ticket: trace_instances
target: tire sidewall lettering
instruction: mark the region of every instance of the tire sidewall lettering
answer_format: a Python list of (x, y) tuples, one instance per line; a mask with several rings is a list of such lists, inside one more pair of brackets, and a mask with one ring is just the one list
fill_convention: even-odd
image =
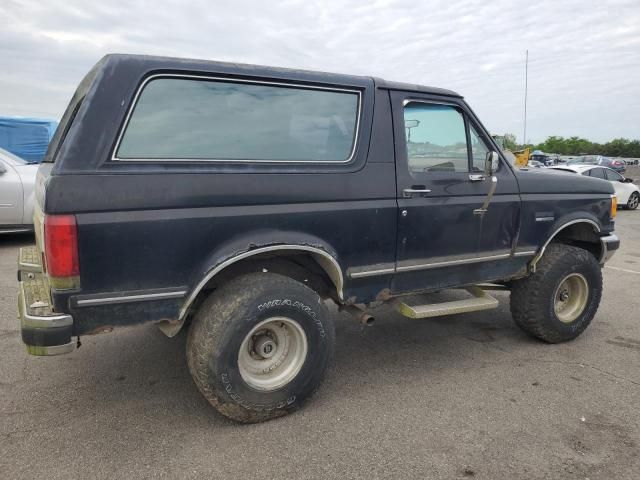
[(264, 412), (285, 408), (293, 404), (296, 400), (296, 396), (292, 395), (278, 402), (270, 404), (259, 404), (251, 402), (244, 398), (238, 393), (235, 390), (231, 382), (229, 372), (225, 372), (221, 374), (221, 381), (228, 396), (236, 403), (246, 409)]
[(325, 339), (326, 332), (322, 323), (319, 319), (315, 311), (309, 306), (300, 301), (286, 298), (276, 298), (262, 303), (257, 306), (257, 309), (260, 314), (264, 313), (275, 307), (288, 306), (299, 310), (311, 318), (321, 337)]
[[(321, 303), (321, 299), (303, 295), (292, 297), (283, 292), (272, 296), (257, 296), (254, 302), (247, 305), (247, 309), (238, 313), (243, 319), (236, 317), (223, 350), (219, 352), (217, 364), (222, 367), (218, 372), (212, 371), (227, 400), (247, 410), (264, 413), (280, 410), (292, 410), (297, 408), (313, 389), (317, 377), (321, 378), (323, 369), (317, 370), (318, 360), (322, 366), (329, 360), (324, 346), (331, 343), (331, 334), (323, 323), (324, 315), (311, 306), (316, 302)], [(274, 391), (263, 392), (256, 390), (247, 384), (242, 378), (237, 365), (238, 353), (242, 340), (256, 324), (271, 317), (286, 317), (297, 322), (306, 333), (309, 349), (305, 363), (299, 373), (286, 385)]]
[[(216, 409), (226, 417), (246, 423), (252, 423), (278, 417), (296, 410), (313, 395), (324, 378), (332, 356), (335, 338), (333, 321), (328, 308), (318, 294), (303, 283), (277, 273), (257, 272), (236, 277), (213, 292), (200, 308), (190, 328), (187, 346), (188, 366), (199, 390)], [(307, 354), (299, 372), (286, 384), (277, 389), (266, 391), (251, 387), (242, 377), (238, 363), (239, 353), (245, 338), (261, 321), (282, 317), (295, 321), (304, 332), (307, 340)]]

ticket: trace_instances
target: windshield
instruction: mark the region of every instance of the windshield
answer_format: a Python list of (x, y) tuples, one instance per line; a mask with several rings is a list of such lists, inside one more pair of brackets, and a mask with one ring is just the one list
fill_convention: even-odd
[(19, 157), (8, 151), (1, 148), (0, 149), (0, 157), (5, 161), (11, 165), (14, 166), (24, 165), (32, 162), (27, 162)]

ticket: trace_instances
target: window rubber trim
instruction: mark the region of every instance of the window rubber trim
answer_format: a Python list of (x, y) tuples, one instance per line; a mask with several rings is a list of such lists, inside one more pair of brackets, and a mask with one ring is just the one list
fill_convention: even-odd
[[(120, 128), (117, 139), (110, 158), (112, 162), (134, 163), (138, 162), (153, 163), (177, 163), (196, 164), (200, 163), (249, 164), (282, 164), (315, 165), (319, 164), (328, 165), (342, 165), (350, 163), (354, 160), (360, 134), (362, 111), (362, 101), (363, 91), (355, 88), (350, 88), (327, 87), (289, 82), (282, 82), (225, 77), (169, 73), (161, 73), (148, 76), (137, 89), (133, 101), (129, 107), (124, 121)], [(267, 160), (253, 159), (178, 158), (121, 158), (117, 156), (119, 148), (141, 94), (148, 83), (158, 78), (171, 78), (212, 81), (231, 83), (242, 83), (258, 85), (267, 85), (281, 87), (288, 87), (305, 90), (317, 90), (342, 93), (355, 93), (358, 97), (358, 106), (356, 114), (355, 134), (353, 140), (352, 147), (348, 158), (344, 160), (283, 160), (271, 159)]]

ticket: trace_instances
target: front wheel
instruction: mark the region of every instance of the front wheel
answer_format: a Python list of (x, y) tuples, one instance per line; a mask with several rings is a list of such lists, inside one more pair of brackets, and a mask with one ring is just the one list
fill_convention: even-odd
[(317, 293), (301, 283), (275, 273), (255, 273), (236, 278), (211, 294), (199, 310), (190, 328), (187, 344), (187, 358), (190, 371), (199, 390), (218, 411), (229, 418), (244, 423), (260, 422), (284, 415), (297, 409), (316, 391), (324, 376), (333, 350), (334, 328), (328, 309)]
[(626, 205), (627, 209), (632, 210), (633, 210), (637, 209), (639, 204), (640, 204), (640, 194), (637, 192), (633, 192), (630, 196)]
[(602, 277), (600, 267), (593, 254), (583, 249), (563, 244), (550, 244), (537, 265), (536, 272), (525, 278), (513, 282), (510, 301), (512, 315), (516, 324), (527, 333), (546, 342), (555, 343), (574, 339), (584, 331), (595, 316), (602, 294)]

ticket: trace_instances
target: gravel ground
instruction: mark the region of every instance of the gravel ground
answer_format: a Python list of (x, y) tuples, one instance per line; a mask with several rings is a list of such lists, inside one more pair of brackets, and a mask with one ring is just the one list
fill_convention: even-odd
[(508, 308), (508, 293), (499, 293), (500, 309), (425, 321), (410, 321), (389, 310), (379, 312), (375, 326), (363, 330), (350, 318), (338, 315), (336, 357), (323, 387), (306, 408), (293, 415), (264, 424), (240, 427), (217, 415), (196, 390), (185, 365), (185, 335), (168, 340), (152, 325), (83, 338), (83, 347), (69, 355), (51, 358), (28, 357), (21, 344), (15, 317), (17, 289), (15, 273), (18, 247), (31, 243), (31, 237), (0, 237), (0, 474), (2, 478), (261, 478), (319, 478), (640, 479), (640, 314), (640, 211), (621, 211), (616, 228), (623, 242), (621, 249), (604, 270), (605, 286), (603, 302), (591, 327), (572, 343), (550, 346), (528, 338), (514, 326)]

